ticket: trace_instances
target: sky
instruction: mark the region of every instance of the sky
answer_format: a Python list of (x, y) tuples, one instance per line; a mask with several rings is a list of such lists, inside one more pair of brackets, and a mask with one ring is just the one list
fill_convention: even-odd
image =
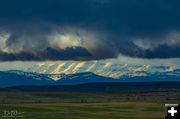
[(0, 0), (0, 55), (1, 69), (8, 62), (25, 62), (30, 64), (33, 62), (41, 61), (42, 62), (52, 61), (71, 60), (81, 61), (115, 59), (124, 59), (124, 57), (128, 57), (130, 61), (133, 59), (139, 59), (152, 62), (156, 59), (160, 61), (169, 61), (169, 59), (176, 64), (180, 57), (180, 17), (179, 13), (180, 9), (180, 0), (109, 0), (25, 0)]

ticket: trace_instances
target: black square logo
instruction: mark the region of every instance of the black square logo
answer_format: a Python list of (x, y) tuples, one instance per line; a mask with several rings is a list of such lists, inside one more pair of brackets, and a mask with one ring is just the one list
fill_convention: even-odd
[(165, 110), (166, 114), (165, 119), (180, 119), (180, 104), (165, 104)]

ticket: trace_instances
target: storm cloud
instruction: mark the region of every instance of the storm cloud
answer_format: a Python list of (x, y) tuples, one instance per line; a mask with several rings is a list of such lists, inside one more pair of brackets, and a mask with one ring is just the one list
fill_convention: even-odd
[(180, 0), (153, 0), (149, 1), (139, 0), (80, 0), (76, 1), (70, 0), (31, 0), (27, 1), (21, 0), (12, 1), (8, 0), (2, 0), (0, 6), (0, 61), (27, 60), (66, 60), (70, 59), (77, 60), (88, 60), (112, 58), (116, 58), (119, 54), (132, 57), (149, 58), (175, 58), (180, 57), (180, 17), (179, 13), (180, 9)]

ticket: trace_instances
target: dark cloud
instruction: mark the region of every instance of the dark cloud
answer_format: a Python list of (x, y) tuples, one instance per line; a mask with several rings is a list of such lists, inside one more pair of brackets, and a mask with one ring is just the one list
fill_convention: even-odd
[(68, 0), (52, 0), (54, 1), (48, 0), (27, 0), (29, 1), (19, 0), (14, 1), (8, 0), (1, 0), (0, 9), (0, 17), (5, 20), (18, 22), (19, 20), (24, 21), (35, 21), (37, 20), (53, 22), (59, 24), (83, 24), (89, 26), (101, 26), (102, 28), (106, 28), (110, 30), (117, 31), (122, 31), (126, 30), (133, 33), (157, 33), (165, 31), (171, 29), (180, 29), (180, 18), (179, 14), (180, 8), (180, 4), (179, 0), (172, 0), (174, 1), (166, 0), (153, 0), (149, 1), (139, 0), (109, 0), (106, 4), (102, 4), (102, 0), (80, 0), (76, 1)]
[(36, 52), (36, 54), (35, 54), (28, 52), (24, 52), (24, 51), (17, 53), (0, 53), (0, 61), (14, 61), (18, 60), (25, 61), (36, 61), (53, 60), (88, 60), (91, 55), (86, 49), (79, 47), (73, 47), (69, 48), (63, 49), (58, 49), (48, 48), (45, 50), (40, 52)]
[[(14, 1), (10, 0), (1, 0), (0, 3), (0, 59), (3, 60), (49, 60), (74, 59), (79, 58), (77, 59), (99, 59), (114, 58), (121, 54), (133, 57), (152, 58), (167, 58), (180, 57), (180, 55), (178, 51), (180, 46), (180, 17), (179, 13), (180, 9), (180, 0), (152, 0), (148, 1), (140, 0), (77, 0), (79, 1), (71, 0), (18, 0)], [(67, 50), (66, 48), (72, 48), (75, 46), (80, 47), (90, 53), (87, 58), (86, 55), (82, 55), (82, 50)], [(55, 51), (50, 52), (46, 50), (50, 48), (55, 49)], [(2, 39), (6, 39), (5, 44)], [(70, 30), (66, 30), (67, 26)], [(5, 34), (9, 33), (9, 37)], [(79, 28), (83, 30), (78, 31)], [(62, 57), (59, 56), (61, 53)], [(73, 53), (69, 52), (73, 51)]]
[(136, 57), (151, 58), (172, 58), (172, 57), (176, 58), (180, 57), (180, 53), (179, 50), (180, 52), (180, 47), (170, 47), (166, 45), (162, 45), (160, 46), (156, 49), (154, 51), (150, 50), (141, 51), (140, 53), (136, 55)]

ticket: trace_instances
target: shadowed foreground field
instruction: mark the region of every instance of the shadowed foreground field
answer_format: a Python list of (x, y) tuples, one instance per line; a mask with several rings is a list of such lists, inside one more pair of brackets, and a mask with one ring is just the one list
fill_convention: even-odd
[[(24, 113), (20, 115), (24, 117), (14, 118), (17, 119), (21, 119), (19, 118), (26, 119), (163, 119), (164, 117), (164, 104), (159, 103), (151, 103), (131, 102), (116, 102), (114, 103), (55, 103), (49, 104), (51, 103), (43, 104), (2, 104), (0, 108), (1, 108), (1, 111), (4, 110), (16, 110), (20, 113)], [(2, 112), (1, 113), (2, 116)]]
[[(163, 105), (166, 103), (178, 103), (180, 98), (180, 92), (175, 90), (167, 91), (139, 91), (134, 92), (128, 91), (96, 93), (69, 92), (33, 92), (9, 91), (5, 91), (1, 90), (0, 93), (0, 119), (59, 119), (164, 119), (165, 110)], [(3, 117), (5, 110), (7, 115), (9, 113), (13, 115), (12, 117)], [(21, 114), (13, 114), (17, 112)]]

